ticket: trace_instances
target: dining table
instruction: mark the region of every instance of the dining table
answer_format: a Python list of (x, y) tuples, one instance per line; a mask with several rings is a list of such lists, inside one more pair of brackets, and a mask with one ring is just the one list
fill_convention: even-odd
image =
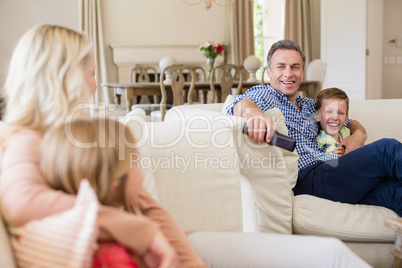
[[(116, 105), (121, 103), (121, 95), (115, 93), (124, 91), (125, 95), (127, 111), (131, 111), (131, 106), (137, 102), (135, 100), (137, 96), (161, 96), (160, 82), (147, 82), (125, 83), (116, 83), (102, 83), (101, 86), (103, 87), (107, 87), (114, 90), (115, 101)], [(305, 96), (313, 99), (319, 90), (321, 85), (319, 81), (313, 80), (302, 80), (299, 90)], [(204, 93), (203, 103), (207, 103), (207, 99), (205, 95), (211, 87), (210, 82), (206, 81), (199, 81), (195, 83), (195, 91), (202, 90)], [(242, 93), (243, 93), (250, 88), (261, 83), (257, 81), (256, 82), (252, 82), (242, 81)], [(220, 87), (220, 82), (214, 82), (214, 87), (218, 94), (217, 102), (223, 102), (219, 97)], [(184, 86), (186, 89), (190, 88), (190, 82), (186, 82)], [(238, 86), (238, 82), (236, 80), (233, 84), (234, 88)], [(169, 89), (169, 85), (166, 85), (166, 89), (170, 90)]]

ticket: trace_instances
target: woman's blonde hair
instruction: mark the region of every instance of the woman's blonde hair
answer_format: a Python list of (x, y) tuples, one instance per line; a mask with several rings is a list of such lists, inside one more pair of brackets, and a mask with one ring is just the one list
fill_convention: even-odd
[(43, 132), (49, 129), (52, 125), (62, 123), (69, 109), (81, 102), (90, 100), (90, 90), (86, 82), (85, 76), (91, 66), (92, 56), (91, 42), (84, 35), (65, 27), (49, 25), (41, 25), (34, 27), (24, 34), (18, 43), (11, 58), (9, 70), (5, 84), (5, 88), (7, 103), (4, 121), (13, 129), (26, 128)]
[[(135, 139), (129, 128), (120, 122), (106, 118), (87, 118), (80, 117), (64, 124), (50, 129), (46, 132), (42, 144), (41, 155), (41, 169), (46, 182), (53, 188), (57, 190), (61, 190), (71, 194), (77, 194), (80, 183), (83, 178), (86, 178), (94, 189), (101, 203), (105, 205), (115, 205), (113, 206), (126, 205), (124, 193), (126, 176), (130, 168), (130, 165), (135, 165), (138, 156), (137, 151), (134, 147)], [(118, 192), (119, 200), (115, 200), (111, 194), (110, 186), (114, 180), (118, 180)]]

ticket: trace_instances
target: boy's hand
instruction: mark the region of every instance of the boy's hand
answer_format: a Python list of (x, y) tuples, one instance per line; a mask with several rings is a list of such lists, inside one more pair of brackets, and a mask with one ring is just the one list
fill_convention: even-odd
[(363, 146), (364, 146), (365, 142), (367, 138), (367, 134), (365, 129), (358, 121), (354, 120), (352, 120), (349, 125), (352, 135), (347, 138), (341, 142), (339, 143), (339, 147), (344, 146), (346, 147), (345, 151), (345, 155), (346, 154), (350, 152)]
[(366, 134), (358, 131), (357, 131), (339, 143), (338, 147), (345, 147), (344, 150), (344, 154), (346, 154), (350, 152), (363, 146), (364, 146), (364, 142), (366, 139)]
[(334, 153), (340, 155), (338, 156), (343, 156), (345, 153), (346, 147), (343, 145), (341, 145), (339, 144), (334, 151)]

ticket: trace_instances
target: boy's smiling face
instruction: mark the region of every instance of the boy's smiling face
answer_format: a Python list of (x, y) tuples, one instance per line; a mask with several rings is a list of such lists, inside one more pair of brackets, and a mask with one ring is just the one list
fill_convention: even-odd
[(317, 121), (319, 121), (322, 129), (329, 135), (339, 142), (338, 135), (339, 131), (345, 124), (348, 118), (346, 101), (341, 99), (322, 99), (322, 105), (320, 110), (316, 111), (316, 115)]

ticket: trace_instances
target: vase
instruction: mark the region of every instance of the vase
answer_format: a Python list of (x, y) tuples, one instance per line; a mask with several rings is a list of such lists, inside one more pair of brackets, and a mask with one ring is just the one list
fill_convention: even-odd
[(212, 71), (214, 66), (215, 60), (215, 58), (207, 58), (208, 75), (208, 78), (207, 76), (208, 81), (211, 81), (212, 77), (211, 78), (212, 74)]

